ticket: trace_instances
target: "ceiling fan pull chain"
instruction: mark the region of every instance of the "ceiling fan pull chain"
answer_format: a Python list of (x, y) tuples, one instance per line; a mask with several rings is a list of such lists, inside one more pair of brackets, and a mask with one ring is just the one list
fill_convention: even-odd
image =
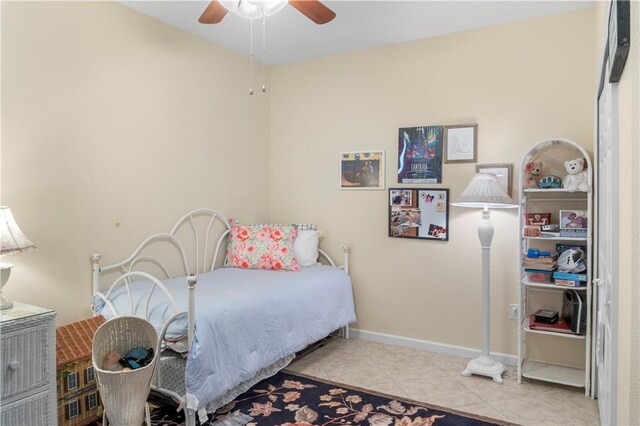
[[(253, 19), (250, 19), (250, 87), (249, 94), (253, 96), (253, 41)], [(253, 16), (253, 12), (252, 10), (252, 14)]]
[(263, 12), (262, 20), (263, 28), (263, 38), (262, 61), (262, 75), (263, 79), (262, 92), (266, 93), (267, 89), (266, 84), (266, 64), (265, 66), (266, 58), (266, 16)]

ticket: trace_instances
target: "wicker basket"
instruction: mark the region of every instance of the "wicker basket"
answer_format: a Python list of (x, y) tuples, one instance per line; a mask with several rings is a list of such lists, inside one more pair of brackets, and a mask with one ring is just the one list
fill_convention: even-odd
[[(92, 354), (92, 359), (98, 382), (100, 394), (104, 407), (105, 422), (117, 426), (124, 426), (141, 425), (145, 419), (146, 402), (150, 391), (150, 385), (157, 359), (157, 353), (149, 364), (136, 370), (115, 372), (102, 369), (103, 360), (112, 350), (124, 355), (130, 350), (136, 347), (152, 348), (156, 347), (158, 337), (155, 328), (147, 321), (138, 317), (122, 316), (108, 321), (98, 328), (93, 339)], [(147, 415), (146, 422), (150, 423)]]

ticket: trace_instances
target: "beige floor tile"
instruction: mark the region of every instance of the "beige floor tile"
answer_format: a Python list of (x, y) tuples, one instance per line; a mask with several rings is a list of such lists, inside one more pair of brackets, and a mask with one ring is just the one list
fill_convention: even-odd
[(302, 358), (295, 360), (285, 369), (293, 373), (299, 373), (315, 377), (322, 379), (329, 379), (328, 375), (320, 363), (312, 355), (314, 354), (310, 354)]
[(520, 417), (523, 421), (523, 425), (556, 425), (560, 426), (575, 425), (599, 425), (597, 417), (593, 419), (574, 409), (569, 409), (559, 401), (542, 394), (539, 398), (524, 397), (508, 399), (508, 400), (495, 401), (491, 404), (507, 414)]
[(376, 389), (372, 386), (378, 383), (394, 382), (385, 372), (374, 366), (366, 365), (354, 366), (348, 365), (346, 366), (333, 364), (329, 366), (323, 366), (330, 380), (341, 383), (348, 384), (369, 389)]
[(435, 379), (426, 381), (407, 381), (399, 384), (406, 391), (410, 398), (432, 404), (448, 407), (478, 403), (484, 401), (455, 380), (448, 377)]
[(524, 421), (520, 418), (511, 414), (507, 414), (501, 411), (497, 408), (487, 402), (482, 402), (473, 404), (458, 406), (451, 407), (458, 411), (499, 420), (507, 421), (513, 423), (520, 424)]
[(538, 397), (543, 393), (551, 392), (553, 390), (542, 385), (529, 383), (518, 384), (516, 380), (512, 378), (503, 376), (503, 384), (497, 384), (489, 377), (473, 375), (469, 377), (461, 377), (457, 379), (461, 384), (474, 393), (479, 396), (485, 401), (489, 402), (522, 397), (534, 398)]
[(289, 370), (358, 387), (470, 413), (526, 425), (599, 425), (597, 402), (586, 397), (581, 390), (538, 382), (518, 384), (516, 378), (516, 369), (510, 366), (503, 376), (504, 384), (496, 384), (489, 378), (478, 376), (464, 377), (460, 374), (468, 364), (468, 359), (358, 339), (333, 338), (324, 346), (291, 364)]

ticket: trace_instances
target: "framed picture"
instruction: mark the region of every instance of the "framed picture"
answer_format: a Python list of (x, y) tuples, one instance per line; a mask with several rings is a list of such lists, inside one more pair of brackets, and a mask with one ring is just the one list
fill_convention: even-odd
[(449, 240), (448, 212), (449, 190), (440, 188), (435, 189), (427, 188), (389, 188), (389, 211), (388, 236), (396, 238), (414, 238), (444, 241)]
[(442, 183), (443, 126), (423, 126), (421, 127), (400, 128), (398, 139), (398, 183), (425, 184)]
[(609, 82), (614, 83), (619, 82), (624, 68), (630, 47), (630, 1), (626, 0), (612, 0), (611, 5), (608, 29), (608, 45), (610, 73)]
[(477, 161), (477, 132), (478, 128), (477, 124), (469, 124), (467, 125), (462, 125), (446, 126), (444, 142), (445, 150), (445, 163), (472, 163)]
[(586, 211), (574, 210), (559, 210), (560, 222), (560, 230), (583, 229), (588, 229), (588, 216)]
[(340, 152), (340, 189), (349, 190), (355, 189), (380, 190), (384, 189), (385, 182), (384, 171), (384, 150), (376, 151)]
[(512, 171), (513, 167), (512, 164), (508, 164), (480, 164), (476, 165), (476, 173), (490, 173), (496, 175), (501, 185), (509, 196), (512, 196)]

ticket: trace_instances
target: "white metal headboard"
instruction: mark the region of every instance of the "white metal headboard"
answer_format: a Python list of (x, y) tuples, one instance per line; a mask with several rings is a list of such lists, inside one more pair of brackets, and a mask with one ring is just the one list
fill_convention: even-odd
[[(190, 211), (179, 219), (169, 233), (160, 233), (152, 235), (144, 240), (126, 259), (108, 266), (100, 266), (101, 253), (97, 252), (91, 256), (93, 275), (92, 286), (93, 294), (99, 294), (100, 287), (99, 282), (100, 275), (111, 272), (119, 271), (124, 275), (132, 272), (136, 265), (144, 262), (156, 265), (168, 279), (172, 277), (166, 265), (156, 257), (142, 253), (146, 248), (160, 242), (168, 242), (177, 249), (183, 270), (178, 276), (202, 273), (215, 269), (221, 252), (225, 248), (224, 243), (230, 231), (230, 225), (227, 219), (218, 212), (212, 209), (201, 208)], [(193, 241), (193, 256), (190, 260), (184, 245), (177, 235), (184, 227), (192, 232), (188, 233)], [(203, 233), (194, 223), (197, 218), (203, 219), (206, 229)], [(218, 222), (222, 227), (221, 235), (214, 235), (214, 226)], [(210, 243), (213, 239), (216, 242), (212, 258), (210, 252)], [(123, 282), (130, 283), (133, 276), (129, 275)], [(211, 257), (210, 264), (207, 260)]]

